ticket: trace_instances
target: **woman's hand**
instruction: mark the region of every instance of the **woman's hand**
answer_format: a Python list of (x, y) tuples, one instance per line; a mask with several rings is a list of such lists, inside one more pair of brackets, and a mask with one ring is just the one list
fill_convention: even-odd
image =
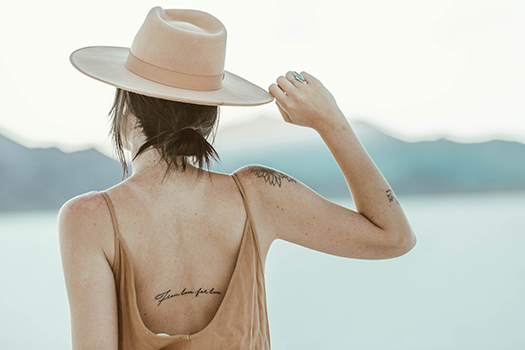
[(277, 84), (270, 85), (269, 92), (276, 100), (277, 107), (286, 122), (302, 126), (310, 127), (320, 132), (325, 129), (346, 121), (333, 96), (323, 85), (320, 81), (313, 76), (305, 72), (301, 72), (307, 83), (296, 81), (292, 84), (293, 74), (290, 70), (285, 76), (280, 76), (277, 80)]

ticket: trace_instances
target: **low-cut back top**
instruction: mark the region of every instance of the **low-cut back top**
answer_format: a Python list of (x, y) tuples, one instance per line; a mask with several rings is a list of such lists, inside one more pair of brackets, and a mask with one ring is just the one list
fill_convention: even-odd
[(115, 249), (114, 262), (112, 268), (114, 274), (118, 307), (118, 349), (127, 350), (143, 349), (188, 350), (208, 350), (212, 349), (221, 350), (265, 350), (270, 349), (270, 340), (266, 300), (264, 273), (261, 257), (260, 247), (254, 227), (243, 188), (237, 177), (232, 175), (242, 197), (247, 217), (235, 267), (223, 299), (212, 320), (205, 328), (195, 334), (158, 335), (148, 329), (141, 318), (137, 303), (132, 258), (124, 240), (120, 234), (116, 215), (110, 198), (105, 192), (101, 192), (108, 205), (111, 216), (115, 238)]

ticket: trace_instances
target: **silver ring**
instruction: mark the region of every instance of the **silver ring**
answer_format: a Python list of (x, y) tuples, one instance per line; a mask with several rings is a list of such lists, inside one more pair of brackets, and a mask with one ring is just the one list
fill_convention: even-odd
[(295, 80), (299, 81), (304, 84), (306, 83), (306, 81), (303, 75), (295, 71), (292, 71), (292, 73), (294, 77)]
[(295, 76), (291, 79), (293, 80), (290, 80), (290, 82), (293, 86), (294, 82), (299, 81)]

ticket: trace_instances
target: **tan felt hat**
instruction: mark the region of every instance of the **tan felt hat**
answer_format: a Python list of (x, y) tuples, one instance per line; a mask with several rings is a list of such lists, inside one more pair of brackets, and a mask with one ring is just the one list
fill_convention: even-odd
[(78, 49), (70, 55), (70, 60), (74, 67), (86, 75), (119, 88), (141, 94), (164, 99), (207, 105), (227, 105), (250, 106), (268, 103), (273, 100), (272, 96), (260, 87), (236, 75), (224, 70), (226, 43), (226, 28), (217, 18), (205, 12), (195, 10), (165, 9), (155, 7), (149, 11), (144, 23), (134, 38), (131, 48), (104, 46), (95, 46)]

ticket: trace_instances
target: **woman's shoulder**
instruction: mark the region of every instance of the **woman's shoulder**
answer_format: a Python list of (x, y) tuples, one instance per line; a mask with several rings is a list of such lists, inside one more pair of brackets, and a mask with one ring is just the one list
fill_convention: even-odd
[(59, 212), (59, 219), (77, 219), (86, 215), (92, 215), (101, 208), (104, 203), (104, 199), (99, 192), (92, 191), (87, 193), (77, 196), (69, 200), (63, 204)]
[(290, 187), (299, 182), (296, 179), (285, 173), (267, 166), (251, 164), (243, 167), (235, 171), (234, 173), (244, 187), (246, 192), (258, 193), (262, 195), (268, 195), (272, 196), (279, 195), (283, 195), (286, 191), (282, 191), (282, 189), (286, 189), (290, 190)]
[(94, 249), (100, 249), (101, 239), (107, 235), (108, 230), (112, 225), (109, 210), (104, 198), (100, 192), (89, 192), (73, 198), (66, 202), (61, 208), (58, 215), (59, 238), (62, 246), (81, 247), (86, 249), (90, 247)]
[(59, 221), (72, 221), (74, 222), (89, 221), (101, 215), (104, 210), (107, 211), (107, 206), (103, 197), (100, 192), (93, 191), (75, 197), (67, 201), (61, 208), (59, 212)]
[(283, 239), (293, 243), (300, 242), (307, 247), (305, 240), (301, 241), (296, 236), (306, 235), (308, 238), (308, 232), (320, 224), (316, 222), (316, 217), (321, 209), (325, 207), (324, 199), (301, 182), (281, 171), (261, 165), (248, 165), (234, 172), (242, 186), (246, 196), (254, 224), (257, 228), (257, 232), (264, 257), (275, 239)]
[(252, 214), (259, 213), (261, 217), (268, 218), (273, 215), (272, 208), (282, 208), (282, 203), (293, 201), (310, 200), (304, 196), (304, 191), (311, 192), (309, 188), (294, 178), (278, 170), (265, 166), (252, 164), (243, 167), (234, 172), (242, 187), (252, 210)]

